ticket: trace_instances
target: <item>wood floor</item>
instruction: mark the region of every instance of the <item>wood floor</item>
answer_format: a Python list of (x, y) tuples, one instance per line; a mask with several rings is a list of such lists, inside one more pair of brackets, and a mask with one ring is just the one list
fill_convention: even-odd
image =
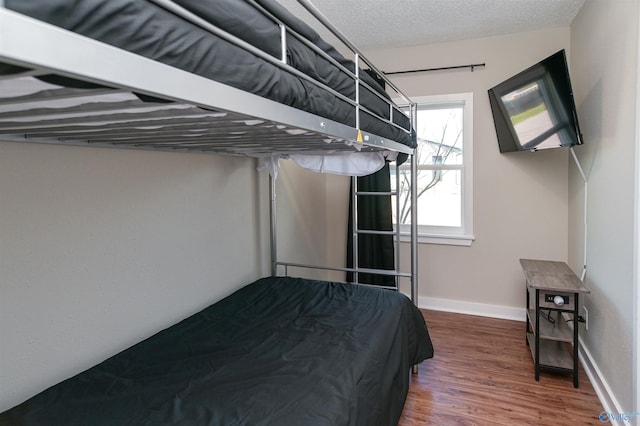
[(535, 381), (533, 363), (530, 350), (525, 342), (525, 323), (521, 322), (434, 311), (423, 311), (435, 350), (434, 358), (424, 361), (419, 367), (419, 373), (412, 376), (409, 392), (399, 426), (432, 425), (602, 425), (598, 416), (603, 409), (581, 365), (580, 367), (579, 388), (575, 389), (570, 375), (542, 373), (539, 382)]

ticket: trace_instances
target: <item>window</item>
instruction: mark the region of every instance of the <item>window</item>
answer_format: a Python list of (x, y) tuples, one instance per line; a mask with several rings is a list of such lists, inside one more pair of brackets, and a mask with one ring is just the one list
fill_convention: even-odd
[[(473, 97), (471, 93), (422, 97), (413, 100), (417, 103), (417, 117), (416, 126), (418, 148), (416, 157), (418, 162), (418, 224), (419, 242), (461, 245), (470, 245), (473, 239), (472, 217), (472, 107)], [(408, 232), (411, 219), (408, 196), (410, 163), (406, 163), (400, 166), (399, 193), (399, 207), (394, 203), (394, 220), (399, 214), (401, 226)], [(392, 171), (392, 189), (396, 187), (395, 171)]]

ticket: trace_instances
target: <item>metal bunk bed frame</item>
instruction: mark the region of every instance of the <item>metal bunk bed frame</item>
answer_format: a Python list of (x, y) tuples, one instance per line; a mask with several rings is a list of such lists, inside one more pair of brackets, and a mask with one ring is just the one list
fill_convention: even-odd
[[(20, 73), (0, 76), (0, 80), (53, 74), (100, 85), (105, 89), (83, 89), (63, 88), (0, 98), (0, 111), (10, 109), (0, 114), (0, 139), (8, 141), (172, 151), (190, 151), (260, 157), (294, 153), (327, 155), (358, 151), (393, 151), (409, 154), (411, 161), (411, 272), (363, 269), (357, 267), (357, 244), (354, 245), (354, 268), (338, 268), (298, 265), (278, 261), (275, 231), (275, 181), (271, 177), (271, 225), (272, 274), (276, 274), (278, 265), (299, 266), (332, 270), (385, 274), (411, 279), (411, 300), (417, 301), (417, 229), (416, 192), (417, 169), (413, 148), (360, 129), (360, 114), (364, 112), (397, 127), (392, 118), (398, 108), (381, 96), (389, 105), (389, 119), (381, 118), (359, 104), (360, 87), (369, 87), (358, 77), (359, 70), (364, 64), (384, 78), (388, 88), (410, 107), (411, 124), (415, 122), (415, 105), (350, 43), (308, 0), (297, 1), (352, 52), (355, 72), (351, 72), (250, 0), (249, 1), (281, 27), (282, 57), (277, 59), (219, 29), (168, 0), (149, 0), (158, 5), (294, 74), (326, 89), (355, 108), (356, 123), (353, 127), (288, 106), (91, 39), (6, 9), (0, 0), (0, 62), (22, 68)], [(303, 74), (286, 63), (286, 34), (292, 35), (350, 76), (356, 85), (354, 101)], [(91, 111), (82, 106), (67, 108), (68, 118), (57, 117), (47, 103), (102, 95), (113, 96), (130, 95), (129, 91), (172, 102), (149, 111), (149, 104), (128, 98), (104, 104), (91, 104)], [(44, 102), (43, 107), (23, 113), (17, 105), (28, 105), (36, 102)], [(400, 245), (400, 231), (398, 225), (394, 234), (398, 254)], [(54, 117), (44, 121), (28, 121), (34, 115)], [(352, 238), (357, 242), (357, 228)]]

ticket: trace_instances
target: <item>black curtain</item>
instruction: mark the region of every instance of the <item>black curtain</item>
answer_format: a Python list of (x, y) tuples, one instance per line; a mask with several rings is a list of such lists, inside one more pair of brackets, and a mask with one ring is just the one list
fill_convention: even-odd
[[(395, 261), (393, 235), (386, 235), (358, 234), (358, 266), (362, 268), (383, 269), (393, 270)], [(361, 194), (357, 199), (358, 230), (380, 230), (389, 231), (393, 230), (391, 196), (387, 195), (366, 196)], [(358, 192), (390, 192), (390, 175), (389, 162), (382, 169), (371, 175), (363, 177), (358, 177)], [(391, 275), (369, 274), (358, 273), (358, 282), (377, 285), (396, 286), (396, 278)], [(354, 188), (351, 184), (347, 246), (347, 267), (353, 267), (353, 230), (352, 205)], [(386, 84), (381, 77), (370, 69), (363, 70), (370, 76), (384, 89)], [(346, 278), (348, 282), (354, 282), (354, 274), (349, 272)]]
[[(358, 266), (362, 268), (383, 269), (393, 270), (395, 261), (394, 256), (394, 241), (392, 235), (358, 234)], [(393, 230), (391, 195), (358, 195), (357, 200), (357, 221), (359, 230), (380, 230), (389, 231)], [(363, 177), (358, 177), (358, 192), (391, 192), (389, 162), (382, 169), (371, 175)], [(358, 282), (377, 285), (396, 286), (395, 276), (387, 275), (358, 273)], [(353, 267), (353, 233), (352, 202), (354, 197), (350, 196), (347, 247), (347, 267)], [(346, 278), (349, 283), (354, 281), (353, 273), (348, 272)], [(352, 184), (351, 191), (355, 190)]]

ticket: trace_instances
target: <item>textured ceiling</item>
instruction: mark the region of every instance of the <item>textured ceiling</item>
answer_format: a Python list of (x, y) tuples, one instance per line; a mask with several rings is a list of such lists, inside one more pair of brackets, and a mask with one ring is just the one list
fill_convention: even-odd
[[(317, 9), (323, 14), (360, 49), (399, 47), (508, 34), (570, 25), (585, 0), (311, 0)], [(303, 10), (296, 0), (279, 0), (279, 2), (296, 14)]]

